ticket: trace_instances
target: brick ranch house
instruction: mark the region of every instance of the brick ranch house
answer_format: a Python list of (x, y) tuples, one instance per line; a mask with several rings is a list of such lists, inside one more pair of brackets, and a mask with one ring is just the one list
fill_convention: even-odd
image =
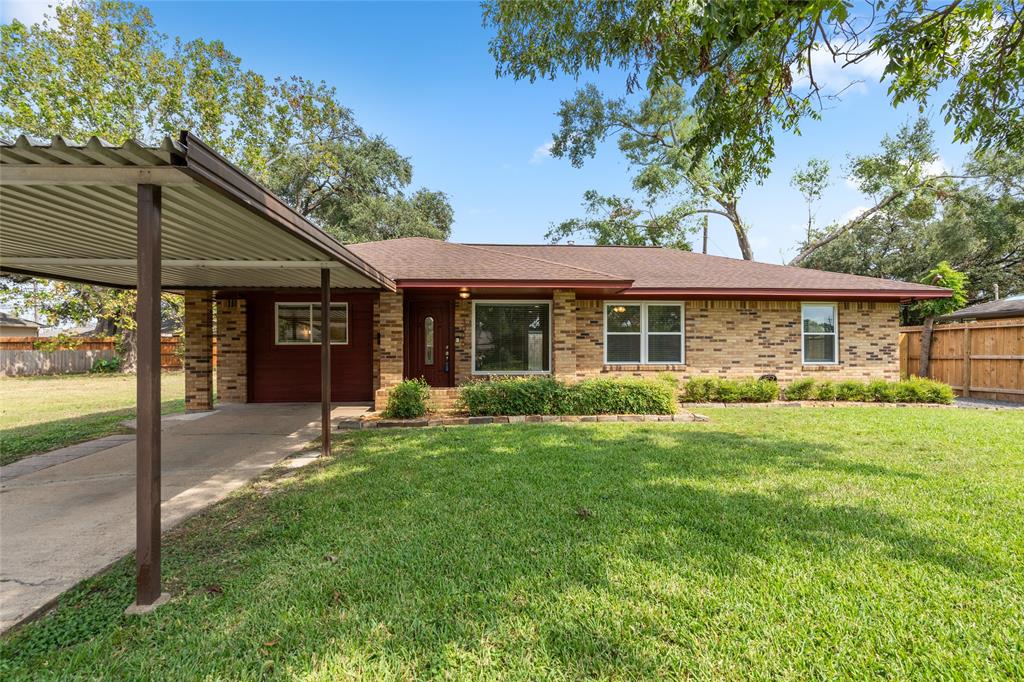
[[(390, 388), (404, 378), (424, 377), (432, 387), (436, 405), (449, 406), (461, 384), (477, 378), (514, 375), (550, 375), (570, 381), (593, 377), (651, 377), (667, 371), (683, 379), (700, 374), (734, 377), (773, 374), (783, 383), (805, 375), (831, 379), (898, 379), (899, 303), (948, 296), (946, 288), (739, 260), (652, 247), (460, 244), (419, 237), (349, 245), (347, 249), (397, 284), (396, 292), (333, 289), (330, 315), (332, 400), (338, 402), (372, 401), (381, 409)], [(211, 296), (217, 298), (219, 359), (217, 386), (220, 399), (227, 402), (318, 401), (320, 396), (319, 292), (313, 289), (268, 289), (186, 293), (186, 338), (208, 344)], [(187, 401), (192, 408), (207, 408), (209, 395), (195, 395), (203, 377), (187, 377)]]

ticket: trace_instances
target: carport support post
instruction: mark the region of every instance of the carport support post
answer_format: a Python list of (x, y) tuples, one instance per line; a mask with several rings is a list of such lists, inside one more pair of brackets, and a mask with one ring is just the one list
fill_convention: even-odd
[(322, 416), (322, 456), (329, 456), (331, 449), (331, 398), (330, 333), (330, 268), (321, 268), (321, 388)]
[(128, 609), (132, 613), (147, 612), (166, 599), (161, 594), (160, 537), (161, 449), (160, 426), (160, 399), (161, 207), (162, 201), (161, 186), (140, 183), (137, 188), (137, 383), (136, 481), (137, 485), (136, 533), (137, 537), (136, 558), (137, 565), (135, 606)]

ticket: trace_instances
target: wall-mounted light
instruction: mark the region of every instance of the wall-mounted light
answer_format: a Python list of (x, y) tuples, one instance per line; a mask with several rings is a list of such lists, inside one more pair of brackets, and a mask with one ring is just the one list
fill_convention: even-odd
[(459, 297), (464, 300), (470, 298), (470, 293), (467, 288), (462, 288), (459, 292)]

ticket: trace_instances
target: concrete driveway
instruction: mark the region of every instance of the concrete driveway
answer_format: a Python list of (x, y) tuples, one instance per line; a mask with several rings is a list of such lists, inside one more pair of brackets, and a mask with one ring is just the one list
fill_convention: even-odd
[[(49, 605), (61, 593), (135, 549), (135, 443), (112, 441), (112, 447), (26, 473), (5, 476), (0, 483), (0, 633)], [(227, 406), (195, 419), (165, 420), (162, 433), (162, 524), (164, 531), (228, 494), (283, 459), (302, 450), (319, 432), (319, 404), (251, 404)], [(350, 417), (368, 409), (363, 407), (336, 407), (333, 417)]]

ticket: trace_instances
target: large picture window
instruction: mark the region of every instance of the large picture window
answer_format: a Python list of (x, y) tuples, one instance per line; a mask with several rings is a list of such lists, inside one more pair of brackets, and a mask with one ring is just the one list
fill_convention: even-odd
[(684, 307), (682, 303), (659, 302), (607, 302), (605, 306), (605, 363), (610, 364), (682, 364), (684, 360)]
[[(322, 316), (320, 303), (276, 303), (276, 345), (304, 345), (321, 343)], [(331, 303), (329, 325), (330, 343), (335, 345), (348, 343), (348, 303)]]
[(802, 354), (804, 364), (836, 364), (838, 360), (838, 338), (837, 307), (833, 304), (816, 304), (804, 303), (802, 307)]
[(550, 303), (545, 301), (475, 301), (473, 307), (473, 373), (492, 374), (546, 373), (550, 371)]

